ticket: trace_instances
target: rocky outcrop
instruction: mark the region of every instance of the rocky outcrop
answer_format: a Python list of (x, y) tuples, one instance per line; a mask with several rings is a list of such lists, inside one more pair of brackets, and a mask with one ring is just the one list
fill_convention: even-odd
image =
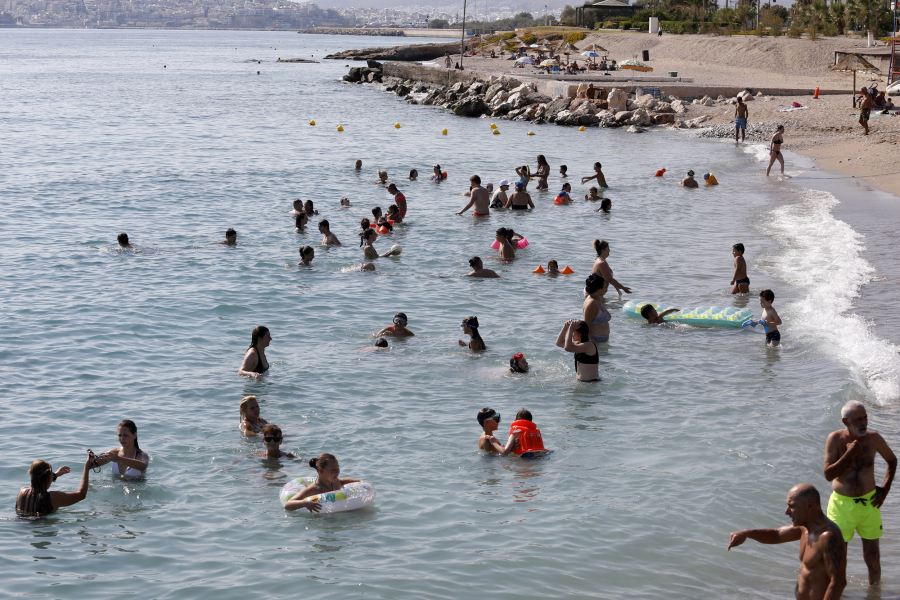
[(298, 30), (298, 33), (303, 34), (347, 35), (360, 36), (358, 35), (376, 36), (405, 37), (405, 33), (400, 29), (368, 28), (334, 28), (316, 27), (318, 28)]
[(457, 41), (447, 43), (417, 44), (388, 48), (368, 48), (356, 50), (349, 50), (325, 56), (325, 59), (356, 60), (380, 60), (403, 61), (429, 61), (444, 56), (446, 52), (459, 54), (461, 44)]
[(318, 61), (309, 60), (300, 58), (284, 59), (279, 57), (276, 62), (281, 63), (307, 63), (318, 64)]

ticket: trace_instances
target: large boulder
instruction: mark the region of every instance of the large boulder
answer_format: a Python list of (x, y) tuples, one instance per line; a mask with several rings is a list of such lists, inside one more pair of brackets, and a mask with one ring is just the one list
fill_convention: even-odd
[(527, 105), (527, 95), (520, 91), (520, 92), (511, 93), (507, 99), (507, 103), (511, 104), (513, 109), (518, 109), (523, 107)]
[(509, 96), (509, 92), (504, 89), (500, 89), (493, 97), (490, 103), (491, 110), (496, 110), (500, 105), (504, 104)]
[(658, 124), (667, 124), (675, 122), (675, 115), (672, 113), (667, 113), (661, 114), (657, 113), (652, 116), (653, 123)]
[(615, 114), (615, 122), (623, 123), (630, 119), (634, 113), (634, 111), (617, 111)]
[(454, 93), (459, 94), (461, 93), (465, 86), (465, 82), (457, 82), (451, 86), (449, 91)]
[(678, 99), (674, 99), (671, 103), (671, 108), (675, 113), (680, 114), (686, 113), (687, 109), (682, 100)]
[(480, 94), (485, 88), (485, 84), (481, 82), (475, 80), (467, 89), (465, 94), (470, 95)]
[(750, 101), (754, 99), (754, 97), (750, 91), (749, 90), (745, 90), (743, 91), (738, 93), (736, 97), (740, 97), (744, 102)]
[(620, 112), (626, 110), (628, 100), (627, 93), (623, 89), (614, 88), (610, 90), (608, 98), (607, 98), (609, 109), (615, 112)]
[(641, 127), (634, 125), (629, 126), (626, 131), (634, 133), (642, 133), (648, 131), (642, 127)]
[(362, 68), (358, 67), (354, 67), (350, 69), (348, 74), (344, 76), (343, 80), (350, 82), (359, 82), (362, 77)]
[(533, 116), (534, 119), (540, 119), (545, 116), (548, 105), (547, 103), (543, 103), (538, 105)]
[(453, 111), (455, 115), (474, 117), (479, 116), (489, 109), (480, 96), (472, 96), (466, 98), (455, 107)]
[(556, 115), (555, 122), (557, 125), (568, 126), (574, 126), (580, 124), (579, 116), (572, 111), (567, 110), (563, 110)]
[(570, 102), (568, 98), (561, 98), (554, 100), (548, 104), (543, 117), (552, 122), (560, 112), (567, 110)]
[(505, 87), (503, 82), (496, 82), (489, 86), (483, 96), (483, 98), (486, 103), (490, 103), (493, 99), (495, 95)]
[(382, 70), (383, 68), (383, 64), (371, 59), (367, 61), (367, 67), (371, 69), (375, 69)]
[(638, 107), (650, 110), (655, 108), (657, 102), (655, 98), (650, 94), (644, 94), (644, 95), (637, 97), (634, 102)]
[(409, 87), (405, 85), (401, 85), (396, 88), (395, 92), (398, 96), (403, 97), (407, 96), (411, 91), (410, 87)]
[(550, 102), (553, 100), (548, 96), (543, 94), (537, 93), (532, 93), (527, 95), (526, 99), (529, 104), (545, 104)]
[(601, 124), (610, 124), (616, 122), (615, 117), (615, 113), (609, 110), (601, 110), (595, 115), (598, 119)]
[(663, 112), (670, 112), (672, 109), (672, 105), (667, 102), (658, 101), (653, 110), (658, 113)]
[(643, 108), (639, 108), (633, 112), (631, 116), (626, 122), (630, 125), (635, 125), (644, 127), (651, 124), (651, 117), (648, 111)]

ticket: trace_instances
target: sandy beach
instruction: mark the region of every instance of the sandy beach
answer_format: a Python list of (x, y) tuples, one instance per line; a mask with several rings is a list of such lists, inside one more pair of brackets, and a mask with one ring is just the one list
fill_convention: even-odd
[[(677, 71), (680, 76), (692, 78), (695, 85), (735, 86), (753, 89), (758, 87), (794, 89), (808, 87), (809, 95), (758, 97), (748, 104), (750, 114), (749, 123), (786, 123), (786, 149), (813, 157), (821, 168), (867, 179), (877, 188), (900, 196), (900, 168), (896, 168), (894, 154), (900, 141), (900, 116), (874, 116), (870, 121), (871, 135), (864, 136), (851, 100), (852, 73), (830, 71), (835, 51), (865, 48), (866, 38), (857, 37), (824, 38), (817, 40), (743, 36), (674, 35), (658, 36), (638, 33), (601, 33), (589, 35), (575, 46), (582, 49), (596, 43), (609, 51), (609, 57), (618, 61), (641, 57), (641, 50), (650, 50), (650, 64), (656, 73)], [(525, 78), (529, 70), (512, 68), (512, 62), (498, 58), (465, 57), (465, 66), (470, 69)], [(708, 125), (733, 123), (734, 106), (725, 102), (710, 106), (690, 105), (687, 116), (691, 118), (706, 114), (712, 117)], [(884, 74), (857, 73), (857, 87), (877, 82), (880, 90), (885, 88)], [(823, 95), (818, 99), (812, 98), (816, 86), (825, 89), (847, 89), (847, 95)], [(807, 108), (785, 112), (795, 101)]]

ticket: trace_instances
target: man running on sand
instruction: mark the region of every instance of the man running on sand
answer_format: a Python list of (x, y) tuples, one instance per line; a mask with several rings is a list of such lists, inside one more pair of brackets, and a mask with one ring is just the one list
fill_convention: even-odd
[(466, 206), (460, 211), (455, 214), (460, 215), (469, 208), (474, 205), (474, 211), (471, 215), (476, 217), (483, 216), (489, 216), (490, 212), (489, 206), (490, 204), (490, 198), (486, 189), (481, 186), (481, 178), (477, 175), (473, 175), (470, 179), (472, 186), (470, 194), (470, 199)]
[(800, 567), (794, 596), (798, 600), (839, 600), (846, 585), (846, 544), (841, 543), (841, 529), (821, 512), (819, 492), (811, 484), (797, 484), (788, 493), (786, 514), (791, 517), (792, 525), (774, 529), (755, 529), (732, 532), (727, 550), (740, 545), (748, 538), (764, 544), (779, 544), (787, 542), (800, 541)]
[[(858, 531), (862, 540), (863, 556), (868, 569), (870, 586), (878, 583), (881, 578), (879, 539), (883, 531), (880, 508), (889, 492), (897, 467), (897, 459), (881, 435), (868, 429), (867, 413), (865, 407), (857, 401), (850, 401), (843, 406), (841, 412), (842, 421), (848, 429), (835, 431), (828, 436), (825, 449), (824, 470), (825, 479), (832, 482), (833, 493), (827, 508), (828, 517), (840, 527), (845, 545), (853, 538), (854, 531)], [(881, 455), (887, 464), (883, 485), (879, 488), (875, 482), (875, 453)]]
[(738, 142), (738, 135), (740, 132), (740, 141), (744, 141), (748, 115), (748, 108), (741, 97), (738, 95), (735, 116), (735, 141)]

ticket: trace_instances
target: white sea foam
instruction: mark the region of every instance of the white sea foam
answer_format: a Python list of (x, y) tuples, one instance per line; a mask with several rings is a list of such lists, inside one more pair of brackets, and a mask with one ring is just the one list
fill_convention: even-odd
[(881, 404), (900, 398), (900, 359), (897, 346), (877, 336), (872, 323), (852, 312), (854, 299), (858, 297), (860, 288), (874, 278), (875, 269), (861, 256), (865, 249), (863, 236), (852, 229), (848, 224), (833, 217), (832, 209), (839, 201), (830, 193), (804, 189), (800, 201), (777, 208), (769, 213), (765, 228), (783, 248), (771, 261), (772, 275), (795, 285), (807, 294), (804, 299), (790, 303), (785, 307), (792, 336), (821, 344), (827, 352), (832, 352), (854, 369), (877, 402)]

